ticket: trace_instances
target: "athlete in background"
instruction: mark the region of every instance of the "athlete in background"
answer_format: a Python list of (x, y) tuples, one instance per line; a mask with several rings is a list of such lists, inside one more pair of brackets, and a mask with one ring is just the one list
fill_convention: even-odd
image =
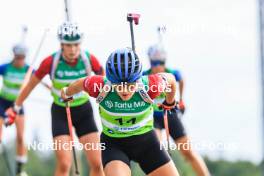
[[(83, 38), (83, 34), (76, 23), (66, 22), (59, 26), (58, 35), (61, 45), (61, 49), (43, 60), (40, 66), (32, 76), (29, 82), (21, 92), (16, 101), (13, 109), (13, 113), (17, 112), (21, 108), (24, 101), (35, 87), (41, 81), (44, 76), (49, 75), (52, 81), (52, 87), (51, 91), (54, 101), (51, 108), (52, 124), (52, 133), (54, 142), (63, 146), (70, 146), (71, 137), (70, 138), (65, 108), (65, 104), (60, 97), (60, 89), (81, 78), (91, 74), (93, 72), (100, 75), (104, 75), (104, 70), (95, 56), (87, 51), (81, 50), (81, 42)], [(98, 146), (99, 140), (99, 133), (94, 119), (92, 106), (91, 105), (88, 94), (84, 92), (80, 92), (71, 103), (71, 109), (73, 125), (77, 136), (80, 142), (85, 146), (89, 145)], [(71, 148), (64, 149), (61, 147), (55, 151), (57, 162), (55, 173), (55, 176), (67, 176), (69, 175), (72, 162), (72, 155)], [(83, 148), (89, 165), (91, 176), (103, 176), (103, 169), (101, 159), (101, 151), (95, 147), (91, 148)], [(11, 112), (9, 118), (13, 118)]]
[[(23, 44), (16, 44), (13, 48), (14, 57), (12, 61), (6, 64), (0, 65), (0, 74), (3, 78), (3, 82), (2, 87), (0, 93), (0, 144), (1, 146), (2, 134), (2, 127), (4, 122), (7, 118), (5, 112), (8, 108), (13, 107), (14, 102), (18, 96), (21, 87), (23, 83), (24, 78), (29, 67), (25, 62), (25, 60), (27, 53), (27, 47)], [(23, 171), (23, 166), (27, 161), (27, 150), (25, 146), (24, 135), (23, 137), (24, 131), (24, 111), (23, 107), (17, 112), (17, 117), (15, 121), (16, 129), (16, 175), (26, 175), (25, 171)]]
[[(183, 125), (181, 121), (178, 116), (177, 112), (173, 112), (168, 114), (168, 118), (169, 130), (171, 136), (178, 147), (177, 147), (180, 152), (184, 157), (191, 165), (197, 176), (208, 176), (209, 172), (202, 158), (189, 147), (187, 150), (182, 144), (190, 144), (190, 140), (186, 133)], [(174, 75), (175, 79), (179, 84), (179, 100), (178, 107), (182, 114), (185, 110), (183, 98), (183, 94), (184, 82), (182, 77), (179, 71), (170, 69), (165, 66), (167, 57), (164, 48), (160, 45), (157, 44), (150, 47), (148, 51), (148, 56), (151, 64), (151, 68), (143, 73), (144, 75), (148, 75), (160, 73), (164, 72), (166, 73), (170, 73)], [(161, 131), (164, 127), (163, 110), (158, 108), (157, 104), (163, 103), (166, 94), (162, 94), (155, 99), (154, 110), (154, 126), (159, 137), (161, 140)]]

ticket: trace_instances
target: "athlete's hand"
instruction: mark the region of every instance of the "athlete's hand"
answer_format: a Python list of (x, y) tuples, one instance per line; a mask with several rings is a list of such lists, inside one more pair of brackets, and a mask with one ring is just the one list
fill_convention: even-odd
[(5, 125), (5, 126), (9, 126), (13, 124), (14, 123), (17, 116), (18, 115), (22, 114), (21, 113), (21, 111), (22, 107), (20, 106), (15, 105), (14, 107), (11, 107), (7, 109), (5, 113), (6, 117), (4, 121)]
[(67, 93), (67, 87), (65, 87), (61, 89), (61, 97), (65, 103), (66, 102), (73, 100), (73, 97), (71, 96), (67, 96), (66, 91)]
[(159, 109), (163, 109), (165, 111), (171, 111), (171, 112), (175, 111), (177, 107), (175, 106), (177, 105), (175, 100), (174, 102), (170, 104), (166, 102), (166, 100), (164, 100), (164, 102), (162, 104), (158, 104)]
[(179, 110), (180, 110), (183, 115), (185, 111), (185, 105), (183, 101), (184, 100), (180, 100), (178, 104)]

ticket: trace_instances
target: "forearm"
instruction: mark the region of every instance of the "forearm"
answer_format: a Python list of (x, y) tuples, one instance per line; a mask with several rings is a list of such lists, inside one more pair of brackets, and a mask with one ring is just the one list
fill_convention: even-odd
[(179, 83), (179, 92), (180, 100), (184, 99), (183, 98), (183, 92), (184, 86), (184, 82), (182, 79)]
[(32, 75), (28, 83), (22, 88), (18, 97), (15, 102), (15, 105), (20, 106), (23, 104), (24, 100), (28, 97), (31, 92), (40, 81), (35, 75)]
[(65, 92), (67, 96), (73, 96), (75, 94), (80, 92), (84, 90), (83, 85), (85, 78), (81, 78), (83, 79), (80, 79), (76, 81), (69, 85), (69, 87), (68, 87), (66, 92)]

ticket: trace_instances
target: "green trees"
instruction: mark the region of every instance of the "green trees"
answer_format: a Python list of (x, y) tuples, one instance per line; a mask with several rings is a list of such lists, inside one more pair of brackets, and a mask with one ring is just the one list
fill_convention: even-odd
[(261, 169), (260, 165), (256, 165), (248, 161), (241, 161), (231, 162), (223, 160), (221, 160), (213, 161), (208, 158), (206, 158), (206, 162), (211, 171), (214, 176), (261, 176)]
[[(209, 169), (213, 176), (261, 176), (261, 165), (257, 165), (248, 161), (238, 161), (232, 162), (224, 160), (212, 160), (205, 156), (205, 160), (209, 168)], [(29, 153), (29, 160), (26, 166), (26, 170), (30, 176), (52, 176), (54, 171), (55, 165), (55, 159), (53, 153), (48, 154), (42, 154), (38, 152), (30, 150)], [(182, 176), (194, 176), (191, 166), (185, 162), (181, 155), (177, 152), (173, 152), (172, 157), (179, 171)], [(0, 175), (7, 176), (9, 175), (6, 167), (4, 158), (2, 154), (0, 154)], [(88, 175), (89, 168), (87, 168), (85, 157), (82, 155), (77, 157), (81, 158), (80, 159), (82, 172), (82, 175)], [(136, 163), (131, 164), (133, 176), (143, 176), (144, 174)], [(8, 157), (14, 168), (15, 162), (15, 156), (14, 149), (8, 149)]]

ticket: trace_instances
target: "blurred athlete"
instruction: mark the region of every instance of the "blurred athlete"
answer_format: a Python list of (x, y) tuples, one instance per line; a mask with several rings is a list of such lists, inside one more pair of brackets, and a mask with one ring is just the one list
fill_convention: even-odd
[[(14, 56), (13, 60), (9, 63), (4, 64), (0, 66), (0, 74), (3, 78), (3, 82), (2, 87), (0, 93), (0, 144), (2, 137), (2, 128), (3, 124), (7, 117), (5, 112), (8, 108), (13, 107), (14, 102), (18, 96), (19, 92), (24, 80), (24, 78), (29, 67), (25, 62), (25, 60), (27, 53), (27, 47), (23, 44), (16, 44), (13, 48), (13, 52)], [(27, 151), (25, 145), (24, 138), (23, 133), (24, 135), (24, 110), (22, 106), (17, 114), (17, 117), (15, 121), (17, 135), (16, 136), (16, 175), (26, 175), (25, 171), (23, 171), (23, 166), (27, 161)]]
[[(180, 119), (179, 119), (177, 111), (173, 111), (172, 113), (168, 113), (168, 118), (169, 130), (170, 134), (178, 148), (180, 152), (184, 157), (191, 165), (197, 176), (208, 176), (209, 172), (202, 158), (190, 148), (189, 146), (187, 150), (185, 146), (181, 144), (190, 144), (190, 140), (186, 133), (183, 125)], [(143, 73), (144, 75), (148, 75), (160, 73), (170, 73), (174, 75), (175, 79), (179, 84), (179, 98), (178, 107), (181, 113), (183, 114), (185, 110), (185, 107), (183, 99), (183, 94), (184, 82), (182, 77), (179, 71), (170, 69), (165, 66), (167, 57), (164, 49), (161, 45), (157, 44), (150, 47), (148, 51), (148, 55), (150, 62), (151, 68)], [(158, 104), (162, 103), (165, 98), (165, 94), (163, 93), (155, 99), (154, 110), (154, 126), (159, 137), (161, 140), (161, 132), (164, 128), (164, 121), (163, 116), (164, 118), (163, 110), (158, 108)]]

